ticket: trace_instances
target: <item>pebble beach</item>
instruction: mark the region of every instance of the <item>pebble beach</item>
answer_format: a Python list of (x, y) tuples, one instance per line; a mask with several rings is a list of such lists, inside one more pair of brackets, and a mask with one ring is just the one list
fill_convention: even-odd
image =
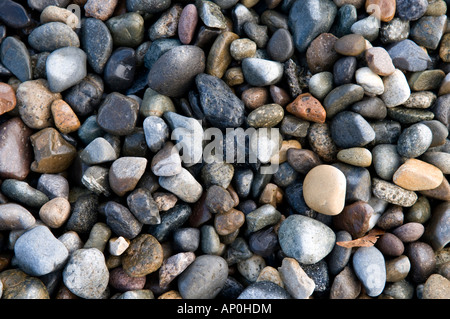
[(0, 299), (154, 299), (215, 300), (221, 301), (286, 299), (450, 299), (450, 25), (447, 15), (448, 0), (0, 0)]

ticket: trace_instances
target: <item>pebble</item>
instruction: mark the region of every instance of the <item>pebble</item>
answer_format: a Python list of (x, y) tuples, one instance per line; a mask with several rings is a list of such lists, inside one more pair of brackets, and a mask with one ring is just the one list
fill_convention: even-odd
[(30, 171), (30, 165), (32, 161), (32, 148), (28, 138), (32, 135), (32, 130), (26, 126), (24, 122), (19, 117), (15, 117), (7, 121), (0, 126), (0, 177), (4, 179), (11, 178), (20, 180), (24, 180), (28, 175)]
[(111, 165), (109, 171), (109, 183), (113, 191), (119, 196), (123, 196), (126, 192), (131, 191), (135, 188), (140, 179), (144, 173), (147, 163), (147, 159), (140, 157), (121, 157), (114, 161)]
[(334, 279), (332, 285), (330, 289), (330, 299), (356, 299), (359, 295), (361, 291), (361, 284), (351, 267), (345, 267)]
[(337, 159), (345, 163), (361, 167), (367, 167), (371, 166), (372, 162), (372, 153), (368, 150), (365, 148), (356, 147), (352, 148), (344, 149), (340, 151), (339, 151), (337, 155)]
[(118, 47), (129, 47), (133, 48), (136, 47), (143, 42), (144, 36), (144, 19), (141, 15), (136, 12), (128, 12), (121, 15), (112, 17), (105, 22), (111, 34), (113, 41), (114, 45)]
[(5, 83), (0, 83), (0, 114), (3, 114), (12, 110), (15, 108), (17, 102), (14, 89), (9, 85)]
[(403, 187), (404, 189), (416, 191), (433, 189), (439, 186), (442, 182), (444, 177), (442, 171), (438, 168), (434, 166), (423, 161), (411, 158), (404, 162), (396, 171), (393, 176), (393, 182), (397, 185)]
[(380, 76), (375, 73), (368, 67), (364, 67), (357, 70), (355, 74), (356, 83), (364, 88), (366, 95), (370, 96), (374, 96), (383, 94), (385, 90), (383, 81)]
[(445, 226), (448, 220), (448, 216), (450, 211), (450, 205), (445, 202), (440, 204), (435, 208), (433, 209), (431, 218), (427, 227), (424, 234), (424, 237), (431, 245), (437, 252), (442, 249), (449, 243), (449, 238), (448, 234), (445, 230)]
[(19, 269), (8, 269), (3, 271), (0, 275), (0, 279), (2, 283), (3, 288), (2, 299), (50, 299), (49, 293), (45, 285), (40, 279), (33, 276), (28, 275)]
[(159, 271), (159, 281), (162, 288), (166, 287), (179, 275), (194, 261), (196, 257), (193, 252), (181, 252), (170, 257), (164, 261)]
[(165, 10), (169, 8), (171, 1), (169, 0), (147, 0), (143, 1), (132, 0), (128, 1), (126, 5), (128, 11), (143, 11), (149, 13), (157, 13)]
[(266, 86), (275, 84), (280, 81), (284, 71), (283, 66), (280, 62), (257, 58), (245, 58), (242, 62), (242, 69), (245, 79), (250, 85), (257, 86)]
[(61, 22), (48, 22), (34, 29), (30, 34), (28, 38), (28, 42), (32, 48), (40, 52), (51, 52), (61, 48), (70, 47), (80, 48), (80, 40), (78, 36), (73, 29), (66, 24)]
[(413, 282), (417, 283), (421, 283), (425, 282), (428, 277), (432, 274), (436, 265), (436, 258), (432, 247), (424, 242), (419, 241), (415, 241), (405, 246), (405, 254), (409, 259), (411, 264), (410, 277)]
[(143, 277), (156, 271), (160, 268), (163, 262), (163, 250), (161, 245), (156, 238), (149, 234), (141, 234), (133, 239), (127, 249), (122, 256), (122, 266), (126, 274), (132, 277)]
[(7, 179), (2, 182), (1, 187), (2, 193), (11, 199), (18, 202), (30, 207), (34, 207), (39, 208), (49, 200), (45, 194), (31, 186), (25, 181), (20, 181), (12, 179)]
[(234, 201), (230, 193), (226, 189), (221, 186), (217, 185), (211, 185), (208, 189), (206, 193), (205, 204), (208, 208), (211, 213), (216, 214), (221, 213), (225, 213), (232, 209), (235, 205)]
[(173, 176), (180, 173), (182, 168), (181, 163), (181, 159), (179, 155), (178, 151), (175, 147), (171, 142), (167, 142), (155, 155), (152, 160), (151, 165), (151, 169), (153, 173), (157, 176)]
[[(326, 259), (329, 267), (329, 271), (331, 275), (337, 275), (345, 269), (351, 257), (352, 249), (344, 247), (337, 245), (335, 245), (332, 250), (330, 254), (328, 255)], [(350, 233), (344, 230), (336, 231), (336, 242), (345, 241), (349, 241), (353, 239)]]
[(330, 33), (320, 33), (311, 43), (307, 49), (306, 52), (307, 63), (310, 70), (314, 75), (318, 73), (327, 72), (331, 70), (333, 65), (339, 58), (339, 54), (335, 51), (334, 46), (338, 38), (334, 35)]
[(409, 260), (407, 256), (403, 255), (400, 256), (392, 259), (387, 260), (386, 263), (386, 282), (396, 282), (401, 281), (406, 278), (410, 270), (411, 265)]
[(210, 1), (201, 0), (197, 0), (195, 4), (197, 8), (199, 16), (203, 23), (208, 27), (212, 28), (225, 29), (226, 27), (226, 20), (224, 16), (221, 11), (221, 7), (215, 3)]
[(247, 281), (251, 283), (256, 281), (262, 269), (266, 268), (266, 264), (264, 258), (258, 255), (252, 255), (251, 257), (238, 262), (237, 264), (237, 268), (239, 272)]
[(345, 206), (341, 213), (333, 219), (333, 225), (337, 227), (340, 230), (344, 230), (352, 235), (353, 238), (358, 238), (363, 236), (369, 230), (370, 226), (370, 220), (374, 214), (374, 210), (370, 205), (362, 201), (358, 201), (346, 206)]
[(18, 238), (14, 246), (14, 252), (20, 269), (32, 276), (40, 276), (48, 274), (63, 267), (68, 257), (68, 252), (66, 247), (61, 242), (57, 240), (48, 228), (44, 226), (37, 226), (26, 232)]
[(32, 129), (42, 129), (51, 126), (53, 121), (51, 111), (51, 105), (56, 100), (61, 99), (61, 94), (50, 91), (48, 82), (44, 79), (38, 79), (36, 80), (26, 81), (20, 84), (16, 90), (17, 106), (21, 119), (25, 125)]
[(73, 29), (76, 29), (79, 24), (79, 20), (76, 14), (69, 10), (54, 5), (50, 5), (46, 7), (42, 11), (40, 15), (40, 23), (55, 22), (62, 22), (66, 24)]
[(268, 281), (260, 281), (250, 284), (252, 285), (247, 286), (237, 298), (238, 299), (245, 299), (243, 300), (252, 299), (292, 299), (289, 293), (284, 289), (275, 283)]
[(410, 207), (416, 202), (418, 197), (415, 192), (406, 190), (396, 185), (391, 183), (374, 177), (372, 180), (372, 191), (374, 195), (378, 198), (386, 201), (392, 204), (397, 205), (404, 207)]
[(178, 36), (181, 42), (186, 45), (191, 43), (193, 39), (195, 34), (195, 30), (198, 22), (198, 12), (196, 6), (193, 4), (187, 4), (183, 9), (180, 15), (178, 26)]
[(335, 161), (338, 150), (331, 136), (329, 125), (326, 123), (313, 123), (310, 127), (307, 137), (313, 151), (318, 155), (320, 159), (326, 162), (330, 162)]
[(251, 232), (255, 232), (264, 228), (270, 225), (274, 225), (280, 221), (281, 217), (281, 213), (275, 209), (275, 207), (269, 204), (266, 204), (259, 207), (255, 210), (245, 215), (245, 220), (247, 224), (247, 229)]
[(400, 0), (396, 2), (396, 8), (397, 14), (401, 19), (410, 21), (414, 21), (418, 19), (424, 15), (426, 11), (428, 4), (428, 2), (423, 0), (418, 0), (410, 1)]
[[(400, 206), (395, 205), (391, 205), (386, 211), (382, 213), (378, 220), (376, 224), (379, 227), (384, 230), (389, 230), (398, 226), (400, 226), (403, 224), (404, 220), (403, 208)], [(415, 206), (418, 203), (416, 202)]]
[(108, 60), (103, 71), (103, 77), (105, 84), (109, 88), (114, 91), (123, 92), (129, 88), (130, 88), (133, 83), (135, 77), (136, 67), (136, 53), (134, 49), (127, 47), (120, 47), (113, 51)]
[(39, 211), (39, 217), (45, 224), (51, 228), (58, 228), (62, 226), (66, 222), (70, 215), (70, 211), (71, 207), (69, 202), (66, 198), (62, 197), (57, 197), (50, 200), (43, 205), (41, 207)]
[(97, 137), (84, 148), (80, 155), (81, 160), (87, 164), (92, 165), (104, 163), (113, 161), (117, 159), (117, 154), (112, 146), (107, 140), (102, 137)]
[(314, 281), (307, 275), (300, 265), (296, 259), (292, 258), (283, 258), (282, 265), (278, 268), (281, 278), (285, 284), (285, 289), (293, 298), (298, 299), (307, 299), (311, 296), (314, 291), (315, 285)]
[(448, 131), (445, 126), (444, 124), (437, 120), (432, 120), (428, 121), (423, 121), (422, 123), (429, 127), (432, 131), (432, 142), (429, 147), (434, 147), (438, 146), (443, 145), (446, 143), (446, 139), (448, 135)]
[(381, 76), (389, 76), (395, 72), (395, 68), (392, 62), (392, 60), (388, 52), (382, 47), (373, 47), (365, 50), (365, 58), (367, 62), (369, 68), (375, 73)]
[(380, 20), (376, 18), (373, 14), (363, 19), (356, 21), (353, 25), (352, 23), (351, 29), (350, 29), (352, 33), (359, 34), (369, 41), (373, 41), (378, 37), (380, 28)]
[(408, 100), (403, 103), (403, 107), (414, 108), (426, 109), (429, 108), (436, 101), (437, 97), (433, 92), (429, 91), (424, 91), (426, 92), (412, 92)]
[(98, 196), (94, 194), (87, 194), (79, 196), (73, 204), (73, 209), (69, 218), (67, 222), (66, 227), (68, 231), (73, 231), (82, 236), (88, 234), (95, 223), (97, 222), (98, 214), (97, 208), (98, 204)]
[(336, 236), (330, 228), (321, 222), (305, 216), (299, 215), (291, 215), (282, 222), (278, 232), (279, 243), (283, 252), (289, 257), (295, 258), (299, 263), (306, 264), (313, 264), (321, 260), (330, 253), (334, 246)]
[(244, 104), (221, 79), (207, 74), (199, 74), (195, 79), (196, 85), (199, 92), (201, 104), (207, 121), (212, 125), (219, 128), (230, 128), (239, 127), (244, 122)]
[(152, 225), (155, 224), (159, 224), (161, 220), (159, 212), (159, 208), (156, 201), (154, 200), (150, 191), (144, 188), (138, 188), (133, 191), (127, 196), (127, 204), (130, 210), (137, 219), (143, 224), (148, 224)]
[(4, 203), (0, 205), (0, 229), (5, 230), (23, 230), (27, 229), (31, 227), (35, 224), (36, 220), (32, 214), (28, 210), (22, 206), (18, 204), (12, 203)]
[(410, 222), (396, 228), (392, 230), (392, 233), (398, 237), (402, 242), (406, 243), (413, 242), (419, 239), (420, 239), (424, 232), (424, 227), (422, 224), (415, 222)]
[(78, 118), (75, 113), (72, 109), (65, 101), (61, 100), (54, 100), (51, 106), (51, 110), (53, 119), (55, 125), (61, 133), (66, 134), (71, 133), (75, 131), (79, 128), (81, 124)]
[(300, 52), (305, 52), (312, 41), (321, 33), (328, 32), (331, 27), (337, 12), (337, 6), (331, 1), (327, 1), (309, 0), (302, 4), (298, 2), (293, 4), (290, 10), (288, 19), (289, 27), (292, 32), (294, 42), (296, 49)]
[(400, 19), (399, 17), (394, 17), (390, 22), (382, 24), (380, 30), (380, 39), (384, 44), (398, 42), (408, 38), (410, 30), (410, 25), (409, 21)]
[(356, 275), (366, 290), (367, 295), (371, 297), (375, 297), (381, 294), (385, 286), (386, 278), (385, 259), (383, 255), (376, 247), (372, 246), (373, 247), (361, 247), (357, 249), (353, 256), (352, 263)]
[(344, 84), (333, 89), (327, 94), (323, 102), (323, 105), (326, 111), (327, 118), (331, 119), (338, 113), (344, 110), (348, 107), (356, 102), (360, 101), (364, 96), (364, 90), (360, 85), (354, 84), (348, 83), (350, 84)]
[(146, 277), (132, 277), (125, 273), (122, 267), (118, 267), (111, 270), (110, 272), (109, 285), (121, 292), (125, 292), (129, 291), (140, 290), (144, 288), (146, 281)]
[(197, 257), (194, 261), (178, 278), (178, 290), (181, 296), (185, 299), (212, 299), (217, 296), (225, 284), (228, 274), (228, 267), (226, 261), (221, 256), (206, 255), (202, 255)]
[(357, 56), (361, 54), (366, 48), (365, 40), (363, 36), (359, 34), (349, 34), (340, 38), (335, 42), (334, 47), (337, 53), (347, 56)]
[(333, 75), (331, 72), (325, 71), (324, 72), (320, 72), (315, 74), (310, 78), (309, 83), (309, 89), (311, 94), (318, 99), (322, 101), (333, 88)]
[(271, 104), (267, 104), (259, 107), (248, 114), (247, 118), (247, 122), (249, 126), (257, 128), (264, 127), (273, 127), (280, 123), (283, 118), (284, 114), (284, 109), (278, 104), (273, 103)]
[(386, 256), (392, 256), (396, 257), (402, 255), (404, 251), (404, 245), (403, 243), (398, 237), (391, 233), (385, 233), (378, 239), (375, 246)]
[(138, 114), (139, 105), (137, 101), (129, 97), (117, 92), (109, 93), (99, 107), (97, 117), (97, 124), (106, 132), (111, 134), (120, 136), (132, 133), (136, 125)]
[(334, 85), (338, 86), (351, 83), (355, 76), (357, 65), (357, 61), (355, 57), (351, 56), (346, 56), (338, 59), (335, 63), (333, 67), (333, 71)]
[(373, 129), (365, 119), (359, 114), (348, 111), (344, 111), (337, 114), (333, 119), (331, 123), (331, 136), (338, 147), (343, 148), (358, 147), (366, 145), (375, 139), (375, 133)]
[(106, 265), (104, 255), (96, 248), (91, 248), (87, 249), (78, 249), (71, 255), (63, 271), (62, 276), (64, 284), (72, 293), (79, 297), (86, 299), (98, 299), (102, 297), (108, 285), (110, 275)]
[(108, 201), (104, 208), (106, 219), (106, 223), (112, 230), (116, 234), (124, 237), (128, 239), (132, 239), (136, 237), (141, 231), (142, 227), (142, 223), (138, 221), (128, 208), (120, 204), (113, 201)]
[(83, 116), (90, 115), (93, 111), (99, 104), (103, 94), (104, 90), (104, 84), (102, 78), (99, 76), (91, 73), (87, 73), (89, 74), (79, 83), (73, 86), (64, 92), (65, 94), (65, 100), (71, 107), (75, 113), (79, 116)]
[(292, 36), (288, 30), (283, 28), (281, 28), (276, 31), (272, 35), (267, 44), (267, 48), (266, 49), (268, 54), (273, 60), (281, 62), (285, 62), (293, 56), (295, 47), (293, 41)]
[(446, 278), (438, 274), (432, 274), (426, 281), (423, 288), (423, 292), (422, 299), (448, 299), (450, 296), (450, 281)]
[(432, 140), (432, 131), (426, 125), (419, 123), (410, 126), (404, 130), (402, 132), (398, 139), (397, 148), (398, 154), (404, 157), (410, 158), (414, 158), (419, 156), (425, 153), (428, 149), (431, 144)]
[(181, 172), (173, 176), (163, 176), (159, 177), (159, 183), (161, 187), (171, 192), (179, 198), (184, 201), (188, 203), (195, 203), (200, 197), (203, 191), (203, 188), (199, 182), (184, 168), (182, 168)]
[(309, 93), (305, 93), (299, 95), (294, 101), (287, 105), (286, 109), (287, 111), (304, 120), (320, 123), (324, 123), (326, 118), (326, 112), (320, 101), (318, 100)]
[(410, 97), (411, 91), (406, 78), (404, 74), (400, 70), (396, 69), (392, 74), (387, 76), (383, 78), (384, 91), (381, 95), (381, 98), (387, 107), (393, 107), (398, 106), (404, 103)]
[(428, 68), (431, 61), (429, 55), (414, 42), (408, 38), (390, 45), (387, 49), (387, 51), (392, 60), (394, 66), (402, 71), (408, 71), (412, 72), (423, 71)]

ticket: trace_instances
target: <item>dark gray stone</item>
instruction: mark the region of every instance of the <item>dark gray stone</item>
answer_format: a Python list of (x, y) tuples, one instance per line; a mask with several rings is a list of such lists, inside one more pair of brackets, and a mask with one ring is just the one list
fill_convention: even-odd
[(104, 22), (98, 19), (92, 18), (88, 18), (84, 20), (81, 29), (81, 46), (86, 53), (88, 63), (97, 74), (102, 74), (105, 66), (113, 50), (113, 40), (110, 31)]
[(370, 125), (360, 114), (348, 111), (344, 111), (337, 114), (333, 119), (330, 127), (332, 138), (337, 146), (343, 148), (360, 147), (368, 144), (375, 139), (375, 132)]

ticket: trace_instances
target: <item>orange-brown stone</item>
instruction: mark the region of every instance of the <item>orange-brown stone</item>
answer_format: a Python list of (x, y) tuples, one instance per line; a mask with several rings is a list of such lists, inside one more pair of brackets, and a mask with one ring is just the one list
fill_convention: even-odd
[(0, 115), (1, 115), (12, 110), (13, 110), (16, 105), (16, 98), (14, 89), (9, 85), (5, 83), (0, 83)]
[(300, 95), (291, 103), (287, 105), (286, 110), (292, 114), (302, 119), (318, 123), (324, 123), (326, 118), (326, 111), (319, 100), (318, 100), (309, 93), (305, 93)]
[(61, 133), (65, 134), (73, 132), (77, 130), (80, 126), (80, 122), (78, 118), (72, 109), (64, 100), (58, 99), (53, 102), (51, 106), (51, 110), (55, 125)]
[(396, 12), (396, 0), (366, 0), (365, 5), (366, 12), (377, 17), (383, 22), (387, 22), (391, 21), (394, 17)]
[(393, 182), (397, 185), (405, 189), (415, 191), (431, 190), (436, 188), (440, 186), (443, 181), (444, 177), (442, 171), (438, 168), (428, 163), (424, 162), (420, 160), (412, 158), (408, 160), (398, 168), (393, 177)]

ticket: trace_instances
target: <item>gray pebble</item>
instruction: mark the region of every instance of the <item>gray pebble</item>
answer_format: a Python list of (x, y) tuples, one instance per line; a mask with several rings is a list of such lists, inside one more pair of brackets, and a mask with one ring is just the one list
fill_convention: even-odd
[(365, 288), (368, 295), (372, 297), (375, 297), (381, 294), (385, 286), (386, 280), (385, 260), (383, 255), (376, 247), (372, 246), (373, 247), (361, 247), (357, 249), (353, 256), (353, 267), (356, 275)]
[(268, 281), (260, 281), (252, 284), (246, 287), (243, 292), (239, 295), (237, 299), (244, 299), (242, 300), (251, 299), (292, 299), (292, 298), (287, 291), (278, 285), (272, 282)]

